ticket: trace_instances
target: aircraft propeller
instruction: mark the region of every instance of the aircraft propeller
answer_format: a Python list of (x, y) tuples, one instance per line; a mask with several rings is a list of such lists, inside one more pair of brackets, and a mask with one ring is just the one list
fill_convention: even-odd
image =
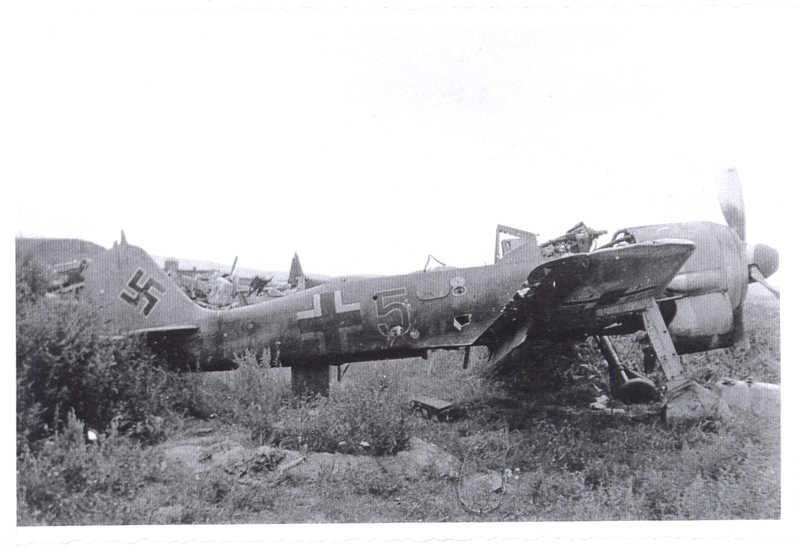
[(738, 174), (735, 168), (728, 168), (720, 172), (718, 187), (718, 200), (725, 219), (729, 227), (736, 231), (742, 241), (746, 243), (746, 219), (742, 189)]
[(778, 289), (767, 282), (767, 278), (777, 271), (779, 264), (779, 252), (766, 244), (746, 244), (746, 219), (742, 189), (737, 170), (733, 167), (721, 171), (718, 192), (719, 203), (728, 226), (732, 228), (746, 245), (746, 252), (749, 282), (758, 282), (780, 299), (780, 294)]
[[(721, 170), (718, 186), (718, 200), (728, 226), (736, 232), (745, 246), (745, 254), (748, 271), (748, 283), (757, 282), (761, 284), (778, 298), (780, 298), (779, 290), (768, 283), (766, 278), (770, 276), (778, 269), (779, 255), (777, 250), (769, 246), (761, 244), (754, 244), (750, 245), (746, 243), (746, 217), (742, 189), (737, 170), (733, 168)], [(744, 319), (744, 305), (734, 308), (734, 319), (735, 349), (747, 352), (750, 346), (745, 332)]]
[(229, 280), (229, 281), (233, 279), (233, 274), (235, 270), (238, 260), (238, 256), (237, 254), (232, 265), (230, 272), (222, 274), (222, 277)]

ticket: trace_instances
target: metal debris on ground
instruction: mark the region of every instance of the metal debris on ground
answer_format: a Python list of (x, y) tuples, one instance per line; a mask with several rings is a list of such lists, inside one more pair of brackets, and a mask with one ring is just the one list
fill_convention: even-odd
[(420, 412), (422, 416), (428, 419), (435, 419), (438, 421), (447, 421), (455, 419), (458, 415), (457, 407), (453, 404), (444, 400), (429, 396), (416, 396), (411, 399), (412, 405), (412, 410)]
[(604, 410), (608, 408), (607, 404), (609, 400), (609, 397), (605, 395), (600, 395), (602, 396), (596, 398), (594, 402), (590, 404), (590, 408), (597, 410)]

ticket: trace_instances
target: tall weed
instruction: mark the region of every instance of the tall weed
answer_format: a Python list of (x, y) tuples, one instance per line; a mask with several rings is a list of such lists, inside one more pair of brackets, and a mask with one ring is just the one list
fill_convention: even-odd
[(230, 406), (234, 421), (249, 429), (253, 440), (260, 444), (268, 444), (277, 436), (277, 424), (288, 407), (292, 398), (289, 384), (278, 379), (272, 369), (262, 361), (260, 363), (254, 354), (249, 351), (237, 359), (238, 367), (234, 374), (232, 398)]
[(71, 525), (116, 523), (121, 524), (136, 523), (138, 518), (130, 505), (145, 484), (160, 481), (159, 461), (145, 453), (138, 443), (120, 434), (114, 425), (100, 443), (86, 444), (84, 440), (84, 423), (77, 419), (74, 411), (69, 411), (63, 431), (44, 441), (36, 454), (25, 446), (17, 458), (17, 516), (19, 525)]
[(393, 454), (406, 448), (410, 438), (407, 424), (408, 408), (399, 394), (395, 378), (383, 374), (379, 371), (368, 371), (332, 390), (329, 398), (301, 404), (298, 408), (287, 415), (281, 436), (285, 443), (304, 447), (316, 451), (379, 455)]
[(227, 415), (234, 421), (250, 430), (251, 438), (259, 444), (275, 443), (287, 448), (327, 452), (382, 455), (394, 453), (406, 447), (410, 436), (406, 422), (408, 406), (397, 376), (382, 373), (378, 366), (369, 365), (349, 375), (340, 383), (334, 385), (328, 398), (301, 400), (294, 397), (289, 384), (261, 362), (250, 352), (238, 359), (238, 369), (234, 372)]

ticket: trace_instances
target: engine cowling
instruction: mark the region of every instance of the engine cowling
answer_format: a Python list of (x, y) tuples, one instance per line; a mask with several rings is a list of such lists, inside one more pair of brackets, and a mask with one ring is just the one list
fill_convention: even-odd
[(680, 223), (629, 228), (625, 230), (638, 242), (660, 239), (686, 239), (695, 243), (697, 249), (668, 286), (660, 303), (674, 303), (674, 316), (667, 324), (678, 354), (682, 354), (732, 346), (741, 340), (744, 332), (741, 322), (741, 313), (749, 279), (746, 246), (733, 229), (727, 226), (710, 222), (684, 222)]

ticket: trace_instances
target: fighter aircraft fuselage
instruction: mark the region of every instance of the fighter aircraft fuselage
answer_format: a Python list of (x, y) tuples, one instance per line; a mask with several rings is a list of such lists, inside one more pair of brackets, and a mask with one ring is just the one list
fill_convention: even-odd
[(494, 264), (468, 268), (446, 267), (432, 271), (376, 278), (342, 278), (264, 303), (224, 310), (205, 309), (193, 303), (140, 248), (123, 243), (107, 251), (87, 272), (86, 292), (117, 327), (111, 331), (144, 333), (151, 346), (179, 366), (205, 370), (224, 370), (236, 366), (236, 357), (247, 351), (269, 356), (272, 365), (315, 367), (358, 361), (423, 356), (430, 350), (486, 345), (494, 353), (514, 343), (515, 337), (532, 336), (567, 340), (602, 333), (627, 316), (641, 313), (644, 299), (659, 295), (695, 247), (687, 241), (656, 241), (568, 255), (545, 261), (534, 239)]
[(202, 345), (201, 366), (224, 368), (234, 360), (234, 355), (250, 350), (259, 353), (268, 348), (274, 363), (276, 358), (284, 365), (325, 361), (329, 364), (339, 364), (361, 360), (418, 356), (428, 349), (471, 345), (497, 317), (510, 297), (524, 282), (530, 269), (518, 264), (442, 270), (387, 277), (360, 279), (344, 278), (261, 304), (229, 310), (204, 310), (198, 322)]

